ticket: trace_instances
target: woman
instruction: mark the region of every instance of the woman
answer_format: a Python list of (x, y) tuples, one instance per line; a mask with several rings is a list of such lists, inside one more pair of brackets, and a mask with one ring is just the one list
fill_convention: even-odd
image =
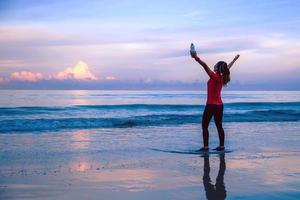
[(224, 142), (225, 136), (224, 131), (222, 126), (223, 110), (223, 103), (221, 97), (221, 93), (222, 87), (227, 85), (230, 80), (230, 69), (233, 65), (235, 61), (240, 57), (237, 54), (234, 59), (227, 66), (227, 63), (223, 61), (219, 61), (214, 67), (214, 71), (211, 70), (206, 63), (201, 60), (197, 55), (195, 51), (191, 56), (202, 66), (210, 78), (207, 83), (207, 100), (205, 109), (203, 114), (202, 121), (203, 140), (204, 146), (198, 151), (208, 151), (209, 149), (208, 142), (209, 144), (209, 136), (208, 127), (211, 119), (213, 116), (218, 131), (219, 139), (219, 146), (213, 150), (222, 151), (225, 149)]

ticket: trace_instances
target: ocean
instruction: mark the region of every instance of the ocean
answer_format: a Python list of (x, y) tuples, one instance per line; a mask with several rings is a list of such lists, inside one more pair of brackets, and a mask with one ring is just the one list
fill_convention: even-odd
[[(208, 156), (188, 154), (202, 146), (201, 118), (206, 102), (206, 91), (134, 91), (62, 90), (0, 90), (0, 199), (100, 199), (136, 199), (209, 199), (214, 195), (221, 195), (223, 199), (299, 199), (300, 195), (300, 156), (300, 91), (223, 91), (225, 144), (230, 153), (224, 155), (214, 154)], [(210, 126), (210, 147), (216, 147), (218, 143), (218, 135), (212, 119)], [(214, 176), (218, 181), (222, 180), (222, 190), (217, 191)], [(176, 154), (177, 150), (187, 154)]]
[[(36, 90), (28, 91), (17, 91), (5, 90), (1, 91), (0, 106), (0, 133), (17, 133), (55, 131), (103, 128), (123, 128), (193, 124), (200, 124), (202, 115), (205, 106), (206, 92), (200, 91), (105, 91), (40, 91)], [(226, 91), (223, 95), (223, 100), (225, 105), (224, 122), (296, 122), (300, 120), (300, 92), (266, 92)]]

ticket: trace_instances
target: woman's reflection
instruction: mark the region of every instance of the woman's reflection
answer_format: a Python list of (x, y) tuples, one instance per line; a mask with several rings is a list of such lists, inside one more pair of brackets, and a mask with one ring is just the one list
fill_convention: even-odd
[(224, 176), (226, 168), (225, 159), (225, 154), (223, 153), (224, 154), (220, 154), (219, 159), (220, 157), (220, 162), (218, 175), (216, 179), (216, 184), (214, 185), (211, 183), (210, 172), (209, 156), (204, 156), (204, 169), (203, 182), (206, 194), (207, 199), (210, 200), (224, 200), (226, 197), (226, 191), (224, 183)]

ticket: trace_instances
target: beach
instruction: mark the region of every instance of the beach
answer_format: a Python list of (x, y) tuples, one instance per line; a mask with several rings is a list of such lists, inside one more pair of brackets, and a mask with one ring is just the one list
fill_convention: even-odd
[[(300, 145), (300, 91), (223, 91), (224, 111), (224, 122), (226, 153), (193, 154), (202, 144), (201, 119), (206, 97), (205, 91), (77, 91), (1, 90), (0, 106), (0, 199), (265, 199), (299, 199), (300, 195)], [(210, 127), (210, 148), (218, 146), (217, 131), (212, 120)]]

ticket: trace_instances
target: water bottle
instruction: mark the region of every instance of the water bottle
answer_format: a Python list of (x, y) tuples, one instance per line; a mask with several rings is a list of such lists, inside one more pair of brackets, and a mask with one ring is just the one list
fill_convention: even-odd
[(193, 57), (197, 55), (194, 44), (192, 43), (191, 42), (190, 49), (190, 55)]

